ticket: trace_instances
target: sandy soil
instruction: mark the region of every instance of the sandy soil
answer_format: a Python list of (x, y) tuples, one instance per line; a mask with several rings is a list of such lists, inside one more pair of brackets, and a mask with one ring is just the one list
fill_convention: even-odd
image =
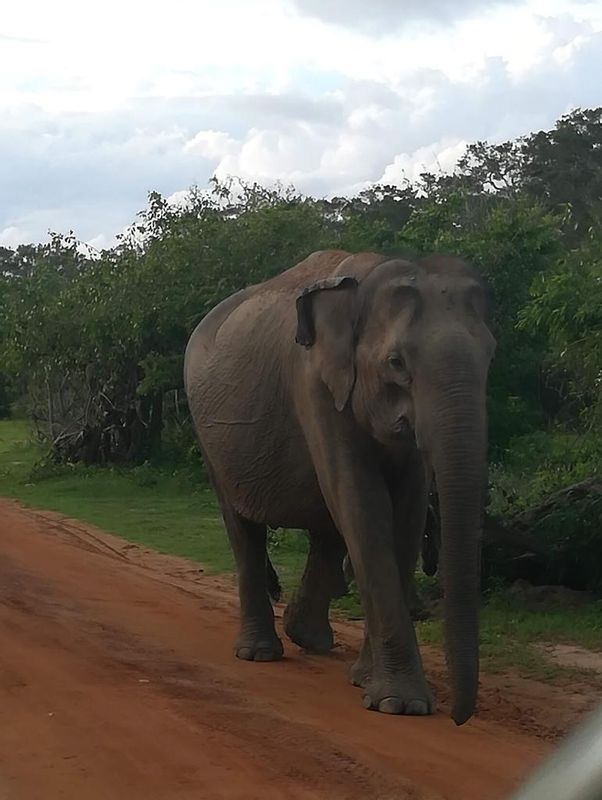
[(425, 662), (443, 711), (428, 719), (390, 717), (363, 710), (358, 690), (349, 685), (346, 673), (359, 645), (360, 627), (352, 622), (337, 626), (338, 646), (331, 657), (309, 656), (288, 643), (284, 662), (265, 664), (239, 662), (231, 654), (237, 623), (237, 600), (232, 580), (206, 576), (191, 562), (157, 554), (53, 513), (26, 510), (11, 500), (0, 500), (0, 800), (97, 800), (272, 799), (385, 800), (402, 799), (493, 800), (504, 797), (596, 700), (585, 689), (571, 693), (511, 678), (483, 678), (480, 716), (458, 730), (445, 714), (446, 692), (441, 655), (427, 650)]
[(562, 666), (571, 667), (583, 670), (589, 670), (595, 673), (602, 674), (602, 652), (591, 651), (576, 645), (544, 643), (539, 647), (547, 659)]

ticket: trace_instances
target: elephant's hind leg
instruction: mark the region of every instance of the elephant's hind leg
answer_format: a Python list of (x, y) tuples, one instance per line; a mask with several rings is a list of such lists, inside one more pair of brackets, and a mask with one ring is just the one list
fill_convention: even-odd
[(284, 612), (284, 628), (287, 635), (294, 643), (309, 651), (316, 652), (328, 652), (334, 645), (333, 633), (329, 620), (329, 607), (332, 598), (343, 596), (347, 590), (342, 567), (346, 549), (342, 538), (335, 532), (324, 533), (310, 530), (310, 548), (304, 574), (300, 586)]
[(228, 534), (237, 564), (241, 620), (241, 630), (235, 646), (236, 656), (244, 660), (269, 661), (281, 659), (283, 652), (282, 644), (276, 633), (274, 625), (274, 616), (268, 593), (267, 550), (266, 543), (267, 531), (265, 525), (256, 524), (242, 518), (230, 507), (222, 507), (223, 514)]

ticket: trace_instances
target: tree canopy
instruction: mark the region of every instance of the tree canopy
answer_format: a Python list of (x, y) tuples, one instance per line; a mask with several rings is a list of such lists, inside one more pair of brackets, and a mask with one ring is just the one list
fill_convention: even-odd
[(223, 297), (291, 266), (313, 250), (329, 247), (413, 255), (436, 251), (461, 254), (484, 272), (494, 289), (498, 351), (490, 382), (491, 449), (493, 459), (503, 463), (516, 437), (560, 426), (566, 431), (590, 431), (600, 421), (602, 372), (602, 108), (575, 111), (561, 118), (553, 129), (501, 144), (471, 144), (452, 175), (424, 174), (416, 185), (378, 185), (349, 198), (315, 199), (285, 187), (268, 188), (235, 180), (212, 183), (206, 192), (193, 186), (185, 203), (172, 204), (155, 191), (150, 193), (147, 206), (114, 248), (94, 253), (72, 234), (52, 234), (48, 243), (0, 249), (0, 413), (8, 413), (11, 403), (19, 400), (57, 457), (89, 463), (141, 460), (160, 444), (166, 419), (188, 424), (182, 389), (182, 360), (187, 339), (198, 321)]

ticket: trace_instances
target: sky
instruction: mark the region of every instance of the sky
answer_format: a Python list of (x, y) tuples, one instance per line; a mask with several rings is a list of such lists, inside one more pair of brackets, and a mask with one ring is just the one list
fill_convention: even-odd
[(478, 140), (501, 141), (552, 126), (557, 118), (575, 108), (602, 105), (602, 0), (220, 0), (143, 0), (52, 0), (21, 0), (5, 6), (0, 17), (0, 246), (47, 240), (49, 230), (74, 233), (97, 248), (108, 247), (145, 205), (149, 190), (176, 198), (193, 184), (203, 188), (213, 175), (288, 184), (314, 196), (353, 193), (380, 181), (398, 183), (416, 178), (422, 170), (451, 170), (468, 143)]

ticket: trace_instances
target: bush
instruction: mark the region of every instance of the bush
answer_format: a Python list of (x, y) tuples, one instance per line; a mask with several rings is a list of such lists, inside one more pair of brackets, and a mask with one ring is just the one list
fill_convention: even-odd
[(509, 517), (536, 504), (549, 494), (581, 481), (600, 475), (602, 467), (602, 441), (596, 432), (576, 433), (559, 429), (535, 431), (525, 435), (512, 438), (502, 454), (502, 459), (490, 469), (490, 513), (500, 517)]
[(547, 582), (567, 586), (574, 589), (589, 590), (602, 594), (602, 486), (597, 491), (594, 489), (583, 496), (575, 499), (570, 498), (552, 508), (530, 528), (531, 535), (542, 542), (550, 552), (550, 562)]
[(14, 390), (10, 379), (2, 373), (0, 373), (0, 419), (6, 418), (10, 417), (14, 398)]

